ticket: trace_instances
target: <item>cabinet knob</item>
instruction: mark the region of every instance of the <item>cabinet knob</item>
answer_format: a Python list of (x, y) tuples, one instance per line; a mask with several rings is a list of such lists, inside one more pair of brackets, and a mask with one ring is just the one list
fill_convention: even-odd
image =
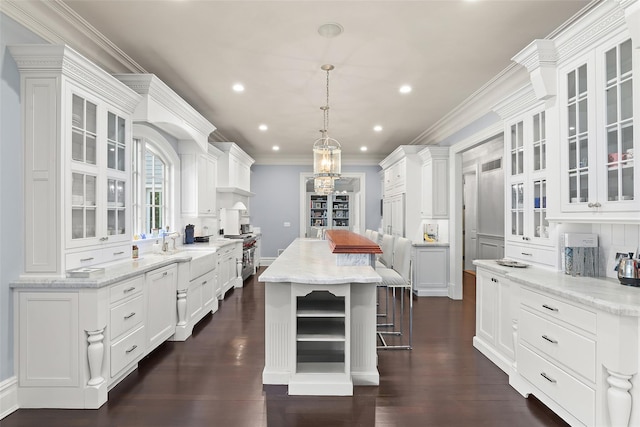
[(598, 202), (591, 202), (586, 205), (590, 208), (596, 208), (601, 207), (601, 204)]

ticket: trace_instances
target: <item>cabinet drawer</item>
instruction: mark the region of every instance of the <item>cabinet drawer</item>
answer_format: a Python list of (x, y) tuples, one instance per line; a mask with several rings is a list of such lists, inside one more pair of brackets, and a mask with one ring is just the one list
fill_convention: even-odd
[(113, 285), (110, 289), (110, 303), (113, 303), (125, 298), (130, 297), (137, 294), (142, 292), (143, 288), (144, 280), (144, 276), (140, 274), (140, 276), (130, 280), (128, 280), (116, 285)]
[(563, 301), (534, 292), (523, 287), (521, 293), (522, 303), (540, 312), (590, 333), (595, 335), (596, 329), (596, 313), (587, 310), (564, 302)]
[(507, 242), (505, 246), (505, 257), (508, 258), (521, 260), (532, 263), (555, 267), (557, 263), (557, 256), (556, 251), (552, 249), (515, 244), (511, 242)]
[(124, 259), (131, 259), (131, 245), (128, 243), (123, 245), (115, 246), (102, 249), (102, 258), (104, 263), (116, 261)]
[(132, 299), (128, 300), (111, 308), (110, 313), (110, 319), (111, 331), (110, 335), (112, 340), (124, 333), (132, 329), (141, 323), (144, 319), (144, 308), (143, 295), (140, 295)]
[(131, 363), (137, 360), (144, 354), (145, 332), (144, 326), (141, 327), (117, 342), (111, 345), (110, 353), (111, 359), (110, 373), (113, 378), (116, 375)]
[(521, 375), (544, 393), (564, 408), (585, 425), (594, 425), (595, 419), (595, 391), (556, 366), (541, 357), (524, 346), (518, 346), (518, 370)]
[(103, 262), (102, 257), (102, 249), (95, 249), (84, 251), (71, 253), (67, 253), (65, 257), (65, 266), (66, 270), (87, 267)]
[(519, 331), (520, 339), (526, 342), (539, 352), (548, 356), (581, 375), (591, 382), (595, 382), (596, 352), (596, 346), (594, 341), (547, 320), (523, 308), (520, 312)]

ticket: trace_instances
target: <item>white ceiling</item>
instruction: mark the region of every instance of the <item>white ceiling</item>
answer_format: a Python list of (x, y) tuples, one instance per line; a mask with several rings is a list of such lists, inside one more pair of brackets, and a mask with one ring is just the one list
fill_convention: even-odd
[[(321, 106), (325, 103), (326, 75), (320, 66), (329, 63), (337, 67), (330, 74), (330, 116), (329, 135), (341, 141), (345, 159), (361, 157), (360, 146), (368, 146), (367, 157), (380, 160), (401, 144), (409, 144), (446, 114), (511, 64), (511, 58), (535, 38), (544, 38), (588, 4), (589, 0), (526, 0), (358, 1), (264, 1), (125, 0), (79, 1), (69, 0), (64, 2), (147, 71), (155, 74), (218, 128), (212, 139), (234, 141), (256, 160), (273, 157), (272, 145), (281, 146), (277, 156), (288, 158), (311, 156), (311, 148), (323, 125)], [(344, 27), (344, 34), (332, 39), (324, 38), (317, 33), (319, 25), (335, 21)], [(414, 87), (410, 94), (402, 95), (397, 91), (403, 83)], [(241, 95), (232, 91), (232, 84), (242, 82), (246, 89)], [(262, 122), (270, 127), (266, 133), (257, 129)], [(379, 134), (372, 129), (377, 123), (384, 128)]]

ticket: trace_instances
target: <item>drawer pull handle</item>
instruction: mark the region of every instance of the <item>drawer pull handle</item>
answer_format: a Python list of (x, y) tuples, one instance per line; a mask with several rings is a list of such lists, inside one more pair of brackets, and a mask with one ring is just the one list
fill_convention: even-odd
[(546, 373), (543, 372), (539, 374), (548, 381), (552, 383), (555, 383), (558, 382), (554, 379), (548, 376)]
[(551, 343), (556, 344), (558, 343), (558, 341), (548, 337), (549, 336), (543, 335), (542, 334), (542, 338), (546, 340)]
[(113, 255), (115, 256), (124, 254), (124, 251), (120, 251), (118, 252), (114, 252)]
[(123, 293), (128, 293), (135, 290), (137, 288), (133, 287), (129, 287), (129, 288), (123, 290)]
[(544, 304), (543, 303), (542, 307), (548, 310), (556, 312), (560, 311), (557, 309), (559, 308), (552, 307), (548, 305)]
[(98, 240), (100, 241), (107, 241), (108, 239), (108, 237), (103, 237)]
[(88, 257), (90, 258), (86, 258), (80, 259), (80, 262), (85, 262), (90, 261), (94, 259), (94, 257)]
[(168, 272), (165, 271), (163, 274), (163, 278), (164, 277), (168, 275)]
[(207, 283), (206, 279), (205, 281), (202, 282), (202, 285), (208, 284)]
[(126, 320), (129, 319), (135, 315), (136, 313), (134, 312), (132, 312), (128, 315), (124, 316), (125, 321)]
[(534, 256), (532, 255), (534, 254), (530, 253), (521, 252), (522, 255), (527, 256)]
[(128, 354), (134, 351), (137, 347), (137, 345), (133, 345), (132, 347), (126, 350), (127, 355)]

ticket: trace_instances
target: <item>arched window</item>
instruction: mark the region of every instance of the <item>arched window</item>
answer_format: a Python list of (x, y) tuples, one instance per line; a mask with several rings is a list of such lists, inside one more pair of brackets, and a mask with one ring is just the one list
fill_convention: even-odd
[(134, 234), (140, 237), (144, 234), (148, 238), (158, 234), (159, 230), (165, 230), (171, 226), (171, 200), (173, 160), (156, 141), (145, 137), (135, 137), (132, 157), (133, 215), (133, 226)]

